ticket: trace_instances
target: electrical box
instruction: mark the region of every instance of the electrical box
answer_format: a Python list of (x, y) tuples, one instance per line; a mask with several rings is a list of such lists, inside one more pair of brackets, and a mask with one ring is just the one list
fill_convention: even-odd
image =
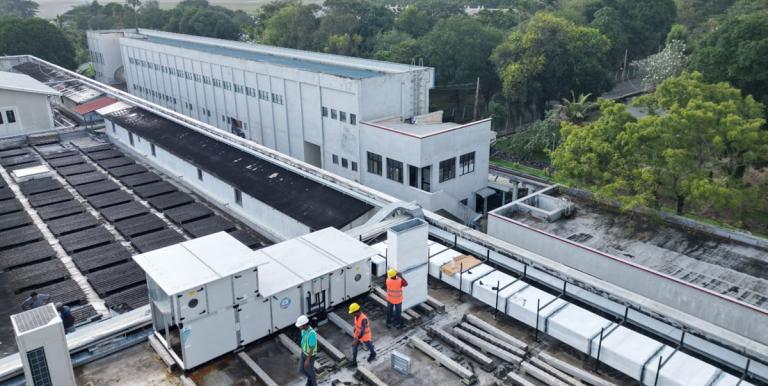
[(47, 304), (43, 306), (10, 316), (12, 323), (27, 385), (34, 386), (39, 385), (76, 386), (72, 365), (62, 322), (58, 313), (53, 304)]

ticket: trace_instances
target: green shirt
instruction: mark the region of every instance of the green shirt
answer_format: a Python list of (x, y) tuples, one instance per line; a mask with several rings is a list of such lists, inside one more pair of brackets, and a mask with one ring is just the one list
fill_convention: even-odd
[(311, 349), (313, 351), (313, 355), (315, 355), (317, 351), (317, 345), (316, 332), (310, 327), (306, 328), (308, 329), (302, 330), (301, 335), (301, 347), (304, 354), (308, 356)]

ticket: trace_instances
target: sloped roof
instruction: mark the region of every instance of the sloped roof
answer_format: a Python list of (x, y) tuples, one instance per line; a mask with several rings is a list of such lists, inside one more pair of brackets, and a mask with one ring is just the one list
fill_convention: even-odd
[(60, 95), (59, 92), (51, 88), (27, 75), (0, 71), (0, 89), (23, 92), (35, 93), (47, 95)]
[(116, 99), (109, 97), (102, 97), (86, 103), (79, 106), (74, 109), (74, 112), (81, 115), (87, 114), (94, 111), (110, 105), (116, 103), (117, 101)]

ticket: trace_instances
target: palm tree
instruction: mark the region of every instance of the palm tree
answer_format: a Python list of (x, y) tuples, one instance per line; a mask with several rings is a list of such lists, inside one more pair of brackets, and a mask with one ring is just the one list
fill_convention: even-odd
[(594, 102), (589, 100), (592, 94), (580, 94), (577, 98), (572, 90), (571, 90), (572, 97), (570, 100), (566, 98), (562, 99), (562, 104), (558, 104), (555, 109), (558, 113), (560, 120), (578, 124), (582, 123), (588, 119), (591, 112), (595, 110), (598, 105)]

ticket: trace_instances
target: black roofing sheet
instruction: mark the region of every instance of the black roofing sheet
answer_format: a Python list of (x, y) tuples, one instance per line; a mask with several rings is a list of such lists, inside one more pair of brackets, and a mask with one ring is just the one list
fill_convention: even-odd
[(46, 240), (42, 240), (33, 243), (20, 246), (5, 250), (0, 251), (0, 269), (7, 269), (45, 260), (47, 260), (56, 255), (56, 253)]
[(251, 154), (247, 153), (227, 144), (138, 108), (133, 107), (108, 114), (110, 120), (230, 184), (252, 197), (291, 217), (313, 229), (320, 229), (330, 226), (340, 228), (366, 213), (372, 206), (362, 201), (326, 186)]

